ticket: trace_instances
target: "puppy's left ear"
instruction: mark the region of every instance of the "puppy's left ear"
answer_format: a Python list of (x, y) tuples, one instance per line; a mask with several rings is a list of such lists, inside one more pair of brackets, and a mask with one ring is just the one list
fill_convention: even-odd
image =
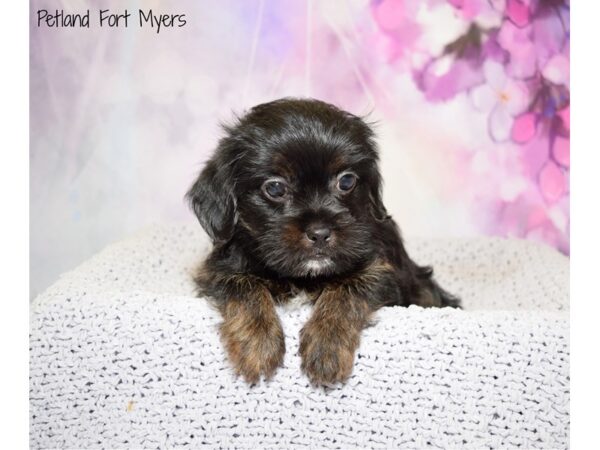
[(231, 239), (237, 221), (236, 200), (233, 190), (234, 181), (231, 175), (231, 170), (229, 164), (219, 164), (212, 158), (204, 168), (191, 188), (186, 194), (186, 198), (189, 202), (200, 223), (215, 244), (224, 243)]
[(370, 185), (369, 194), (369, 198), (370, 202), (369, 207), (371, 214), (377, 221), (384, 221), (390, 217), (383, 203), (382, 199), (382, 195), (381, 178), (377, 170), (374, 171)]

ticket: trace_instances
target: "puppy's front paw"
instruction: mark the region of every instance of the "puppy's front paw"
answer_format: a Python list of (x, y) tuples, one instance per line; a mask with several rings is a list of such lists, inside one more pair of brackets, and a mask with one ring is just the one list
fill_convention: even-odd
[(237, 320), (223, 322), (221, 326), (221, 336), (230, 360), (237, 375), (241, 375), (249, 383), (257, 383), (262, 375), (267, 379), (271, 378), (278, 367), (282, 365), (285, 352), (284, 332), (278, 320), (266, 321), (253, 320), (243, 323)]
[(352, 373), (355, 351), (358, 345), (359, 336), (344, 332), (341, 336), (325, 324), (310, 320), (302, 329), (300, 335), (300, 346), (299, 351), (302, 361), (302, 370), (314, 385), (327, 385), (346, 381)]

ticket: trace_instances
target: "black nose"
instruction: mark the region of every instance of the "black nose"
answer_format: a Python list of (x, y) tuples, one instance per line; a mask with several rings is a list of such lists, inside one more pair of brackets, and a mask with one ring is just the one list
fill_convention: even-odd
[(321, 224), (316, 224), (314, 225), (310, 225), (306, 230), (306, 235), (311, 242), (316, 245), (322, 245), (327, 242), (328, 242), (331, 236), (331, 231), (328, 227)]

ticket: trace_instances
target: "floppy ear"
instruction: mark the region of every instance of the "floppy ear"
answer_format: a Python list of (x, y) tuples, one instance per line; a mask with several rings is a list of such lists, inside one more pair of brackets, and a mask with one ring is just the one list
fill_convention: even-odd
[(204, 168), (195, 182), (185, 196), (203, 228), (208, 234), (215, 244), (226, 242), (231, 239), (237, 219), (236, 206), (236, 200), (233, 190), (233, 182), (230, 165), (218, 163), (212, 158)]
[(377, 221), (382, 221), (386, 220), (390, 217), (382, 201), (381, 184), (381, 178), (377, 169), (376, 168), (373, 172), (369, 190), (369, 198), (370, 202), (369, 207), (371, 214)]

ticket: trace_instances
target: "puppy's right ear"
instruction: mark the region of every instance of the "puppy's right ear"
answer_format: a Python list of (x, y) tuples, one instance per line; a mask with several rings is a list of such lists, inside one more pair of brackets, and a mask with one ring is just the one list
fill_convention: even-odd
[(236, 206), (236, 200), (233, 190), (234, 183), (230, 172), (231, 168), (228, 164), (220, 165), (212, 158), (204, 168), (193, 185), (187, 193), (186, 198), (202, 226), (211, 238), (215, 244), (227, 242), (232, 237), (237, 219)]

